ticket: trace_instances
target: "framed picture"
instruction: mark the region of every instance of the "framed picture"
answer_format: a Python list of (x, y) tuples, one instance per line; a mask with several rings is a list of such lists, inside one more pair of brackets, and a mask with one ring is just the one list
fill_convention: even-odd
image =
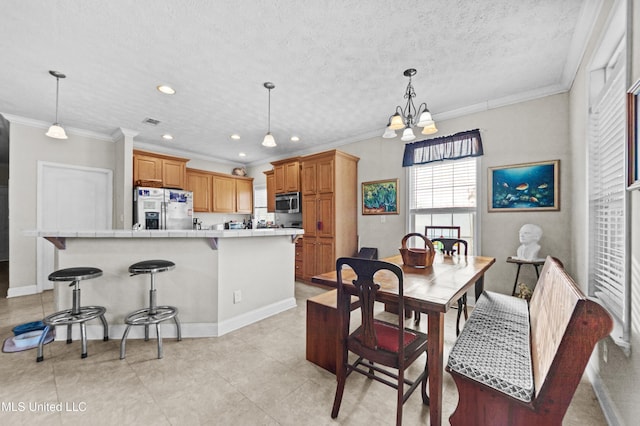
[(386, 180), (372, 181), (362, 183), (362, 215), (399, 214), (398, 205), (398, 179), (390, 179)]
[(627, 181), (628, 189), (640, 189), (640, 165), (639, 142), (638, 125), (640, 121), (640, 109), (638, 105), (638, 97), (640, 93), (640, 79), (631, 88), (627, 95), (627, 123), (628, 127), (627, 166), (627, 173), (628, 179)]
[(488, 168), (488, 202), (489, 212), (543, 211), (560, 211), (559, 199), (559, 167), (560, 159), (551, 161), (528, 163)]

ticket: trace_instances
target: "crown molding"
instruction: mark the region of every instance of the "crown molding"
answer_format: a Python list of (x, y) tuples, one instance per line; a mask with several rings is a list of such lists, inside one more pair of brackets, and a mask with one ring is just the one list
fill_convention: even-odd
[[(48, 129), (51, 123), (26, 117), (11, 114), (1, 113), (10, 123), (14, 123), (36, 128)], [(105, 141), (113, 142), (114, 140), (112, 136), (106, 134), (78, 128), (64, 126), (65, 132), (76, 135), (95, 139)]]

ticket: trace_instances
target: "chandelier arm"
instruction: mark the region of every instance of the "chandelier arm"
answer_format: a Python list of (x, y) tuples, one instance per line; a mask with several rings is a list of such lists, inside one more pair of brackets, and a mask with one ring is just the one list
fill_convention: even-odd
[[(420, 115), (425, 112), (428, 111), (428, 107), (426, 103), (427, 102), (423, 102), (418, 108), (416, 112), (416, 118), (417, 116), (419, 121), (419, 119)], [(422, 108), (424, 105), (424, 111)]]

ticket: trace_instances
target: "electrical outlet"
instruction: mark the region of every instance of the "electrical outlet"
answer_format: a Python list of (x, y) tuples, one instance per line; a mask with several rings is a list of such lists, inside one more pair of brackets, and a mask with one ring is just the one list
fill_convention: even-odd
[(233, 294), (233, 303), (235, 304), (240, 303), (242, 299), (242, 295), (241, 290), (235, 290)]
[(382, 215), (381, 214), (380, 219), (381, 223), (385, 223), (386, 221), (386, 216)]
[(606, 342), (603, 342), (603, 361), (604, 363), (608, 363), (608, 347)]

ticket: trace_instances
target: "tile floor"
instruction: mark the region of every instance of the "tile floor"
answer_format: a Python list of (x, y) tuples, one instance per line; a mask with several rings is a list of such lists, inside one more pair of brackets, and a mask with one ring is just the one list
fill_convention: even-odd
[[(106, 425), (150, 424), (159, 425), (390, 425), (395, 423), (395, 390), (356, 374), (349, 378), (339, 417), (334, 421), (330, 416), (335, 389), (335, 376), (305, 360), (306, 299), (325, 290), (296, 282), (298, 307), (218, 338), (185, 339), (181, 342), (164, 339), (164, 358), (158, 361), (155, 341), (131, 340), (127, 345), (127, 358), (119, 360), (119, 338), (108, 341), (88, 341), (88, 358), (80, 360), (80, 343), (54, 342), (45, 346), (45, 362), (35, 363), (36, 350), (0, 354), (0, 424), (59, 425), (91, 424)], [(0, 338), (10, 337), (12, 326), (42, 318), (51, 311), (52, 295), (50, 291), (42, 294), (10, 299), (0, 298)], [(564, 422), (565, 425), (602, 425), (606, 423), (587, 378), (579, 386)], [(429, 418), (429, 407), (423, 406), (417, 391), (404, 406), (404, 424), (426, 424)], [(457, 401), (456, 387), (449, 375), (445, 373), (443, 419), (445, 425)], [(446, 316), (445, 349), (450, 347), (455, 337), (455, 309)], [(420, 326), (425, 327), (427, 321), (424, 317)]]

